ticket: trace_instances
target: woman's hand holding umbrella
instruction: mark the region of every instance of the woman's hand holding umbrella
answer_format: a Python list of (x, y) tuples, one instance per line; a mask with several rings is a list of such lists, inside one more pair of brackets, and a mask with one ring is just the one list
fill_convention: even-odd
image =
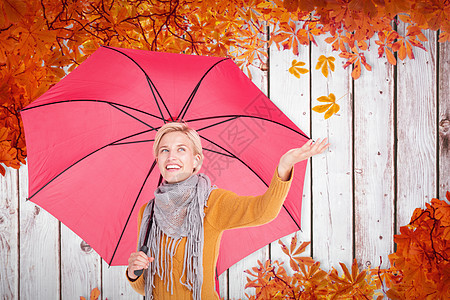
[(148, 257), (143, 251), (139, 251), (131, 254), (128, 261), (128, 277), (131, 279), (135, 279), (140, 276), (135, 275), (135, 271), (138, 270), (146, 269), (148, 268), (150, 263), (153, 262), (154, 258), (152, 257)]
[(297, 163), (301, 161), (305, 160), (317, 154), (319, 154), (326, 150), (330, 145), (327, 141), (327, 137), (320, 142), (320, 139), (315, 142), (314, 143), (312, 139), (308, 141), (300, 148), (295, 148), (290, 150), (283, 155), (280, 159), (278, 167), (278, 173), (280, 177), (283, 181), (287, 181), (291, 172), (292, 167)]

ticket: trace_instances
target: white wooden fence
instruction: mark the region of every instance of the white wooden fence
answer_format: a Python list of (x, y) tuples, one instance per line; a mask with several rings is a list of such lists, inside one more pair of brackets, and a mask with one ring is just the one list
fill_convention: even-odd
[[(268, 71), (253, 70), (253, 80), (304, 132), (315, 138), (328, 137), (332, 145), (326, 153), (311, 159), (308, 165), (303, 198), (302, 225), (303, 231), (298, 234), (301, 240), (312, 242), (307, 251), (327, 270), (333, 266), (337, 268), (340, 261), (350, 265), (354, 257), (364, 267), (368, 262), (378, 266), (381, 256), (386, 267), (387, 255), (394, 251), (393, 235), (404, 225), (408, 223), (413, 210), (435, 197), (442, 199), (450, 188), (450, 84), (450, 44), (437, 44), (437, 33), (427, 32), (426, 52), (419, 49), (415, 51), (416, 60), (399, 61), (395, 68), (384, 59), (379, 59), (374, 41), (367, 59), (373, 70), (369, 72), (364, 70), (360, 79), (352, 81), (350, 68), (345, 70), (340, 66), (345, 62), (320, 38), (317, 47), (302, 47), (300, 55), (296, 58), (290, 51), (279, 51), (273, 46), (269, 52)], [(0, 299), (77, 299), (81, 296), (88, 297), (91, 289), (98, 287), (102, 291), (101, 299), (143, 299), (129, 287), (124, 275), (125, 267), (108, 267), (90, 247), (52, 216), (32, 203), (27, 201), (27, 166), (18, 170), (8, 169), (5, 177), (0, 178)], [(256, 260), (276, 259), (286, 261), (279, 245), (275, 242), (234, 265), (220, 277), (220, 295), (226, 299), (245, 298), (244, 292), (253, 293), (250, 289), (244, 290), (246, 276), (243, 271), (256, 265)], [(341, 108), (338, 114), (326, 120), (319, 114), (310, 109), (320, 103), (315, 99), (333, 92)], [(314, 67), (321, 54), (336, 56), (336, 71), (326, 78)], [(292, 59), (304, 61), (311, 71), (298, 79), (288, 72)], [(283, 239), (288, 243), (290, 236)]]

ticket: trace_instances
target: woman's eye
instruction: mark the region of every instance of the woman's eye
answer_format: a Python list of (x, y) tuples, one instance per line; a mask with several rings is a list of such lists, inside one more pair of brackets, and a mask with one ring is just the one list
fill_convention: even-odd
[(162, 152), (169, 151), (167, 149), (161, 149), (160, 152)]
[(179, 151), (185, 151), (185, 149), (183, 148), (179, 148)]

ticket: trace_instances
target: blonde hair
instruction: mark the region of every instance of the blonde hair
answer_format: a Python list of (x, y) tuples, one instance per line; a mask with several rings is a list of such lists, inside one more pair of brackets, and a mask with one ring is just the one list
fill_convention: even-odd
[(185, 134), (189, 139), (192, 142), (194, 155), (200, 154), (200, 159), (199, 163), (193, 172), (197, 172), (200, 168), (202, 164), (204, 157), (202, 151), (201, 139), (198, 133), (184, 122), (171, 122), (163, 125), (158, 131), (155, 137), (155, 140), (153, 146), (153, 153), (155, 158), (157, 158), (158, 151), (162, 137), (166, 134), (172, 132), (180, 132)]

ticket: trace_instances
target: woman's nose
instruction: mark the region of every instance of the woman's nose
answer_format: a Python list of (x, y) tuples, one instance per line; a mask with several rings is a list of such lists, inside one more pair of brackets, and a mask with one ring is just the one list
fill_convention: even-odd
[(168, 159), (171, 158), (172, 158), (176, 156), (176, 152), (174, 151), (169, 150), (168, 153)]

